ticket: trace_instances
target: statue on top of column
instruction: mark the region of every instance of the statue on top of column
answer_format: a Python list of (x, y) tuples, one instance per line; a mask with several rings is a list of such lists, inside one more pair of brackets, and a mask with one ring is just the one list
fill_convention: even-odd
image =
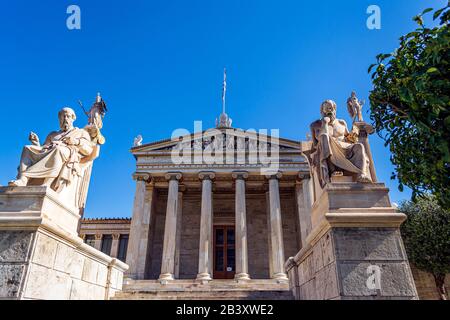
[(345, 120), (336, 118), (336, 111), (337, 107), (335, 102), (331, 100), (327, 100), (322, 103), (320, 110), (322, 117), (311, 124), (312, 143), (313, 142), (311, 155), (313, 170), (317, 173), (320, 184), (322, 188), (330, 181), (332, 176), (340, 176), (344, 175), (351, 176), (355, 176), (356, 181), (364, 183), (372, 182), (369, 166), (370, 162), (363, 143), (358, 143), (358, 134), (357, 127), (353, 127), (350, 133)]
[(93, 161), (98, 157), (100, 144), (104, 143), (104, 139), (100, 132), (102, 122), (98, 122), (98, 116), (104, 117), (100, 113), (94, 112), (95, 103), (94, 103), (88, 123), (83, 129), (74, 127), (73, 123), (76, 119), (76, 115), (73, 109), (66, 107), (62, 108), (58, 113), (59, 124), (60, 130), (49, 133), (42, 146), (37, 135), (31, 131), (29, 138), (31, 144), (24, 147), (22, 152), (17, 179), (9, 182), (9, 186), (47, 186), (59, 193), (64, 193), (73, 206), (80, 208), (84, 206)]

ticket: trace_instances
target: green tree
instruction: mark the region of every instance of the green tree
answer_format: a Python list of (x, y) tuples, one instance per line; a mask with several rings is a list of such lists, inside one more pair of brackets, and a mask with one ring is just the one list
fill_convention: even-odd
[(417, 29), (401, 37), (399, 47), (392, 54), (378, 54), (376, 63), (369, 67), (369, 73), (372, 73), (373, 89), (370, 93), (370, 115), (377, 133), (385, 140), (385, 146), (390, 145), (391, 159), (396, 171), (392, 173), (392, 179), (398, 178), (400, 191), (405, 184), (413, 190), (413, 198), (426, 192), (434, 194), (441, 205), (446, 209), (450, 208), (450, 68), (450, 35), (449, 31), (450, 1), (447, 6), (434, 12), (433, 18), (438, 26), (431, 28), (425, 27), (422, 16), (434, 10), (429, 8), (414, 18), (418, 25)]
[(408, 219), (401, 227), (401, 231), (404, 241), (409, 260), (419, 269), (432, 273), (435, 279), (436, 287), (442, 300), (447, 300), (447, 294), (444, 283), (446, 274), (450, 272), (450, 211), (442, 208), (438, 203), (435, 197), (426, 194), (425, 196), (417, 197), (416, 201), (411, 201), (403, 202), (399, 209), (407, 215)]

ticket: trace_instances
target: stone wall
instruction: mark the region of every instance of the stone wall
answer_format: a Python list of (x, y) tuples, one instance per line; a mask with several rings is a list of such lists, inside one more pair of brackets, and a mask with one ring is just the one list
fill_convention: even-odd
[(201, 204), (199, 196), (193, 198), (191, 197), (183, 199), (182, 225), (181, 226), (180, 270), (179, 279), (195, 279), (198, 273), (199, 245), (200, 223), (200, 218)]
[(269, 271), (269, 258), (268, 237), (267, 220), (266, 199), (265, 194), (250, 196), (246, 198), (247, 216), (248, 253), (248, 265), (250, 278), (255, 279), (266, 279), (270, 278)]
[[(419, 297), (420, 300), (439, 300), (440, 298), (439, 294), (437, 290), (434, 278), (432, 274), (424, 271), (420, 270), (411, 264), (411, 269)], [(445, 285), (447, 292), (448, 299), (450, 299), (450, 274), (447, 274), (445, 280)]]
[(76, 233), (79, 217), (74, 209), (66, 206), (59, 200), (57, 193), (45, 187), (23, 187), (7, 188), (1, 187), (0, 192), (0, 299), (59, 299), (64, 300), (87, 299), (108, 299), (122, 288), (123, 272), (127, 270), (128, 266), (116, 259), (108, 256), (86, 244)]
[[(297, 278), (293, 290), (297, 298), (301, 300), (320, 299), (414, 299), (416, 294), (411, 273), (398, 228), (333, 228), (326, 232), (311, 248), (300, 251), (295, 260), (294, 266), (288, 271), (291, 279)], [(371, 274), (368, 270), (369, 266), (376, 266), (380, 268), (380, 290), (367, 287), (367, 282)]]
[(81, 243), (78, 247), (50, 233), (42, 231), (11, 231), (1, 230), (0, 235), (0, 299), (40, 299), (51, 300), (56, 299), (60, 300), (95, 299), (100, 300), (109, 299), (114, 293), (122, 288), (123, 270), (115, 265), (117, 262), (85, 244)]
[(147, 278), (152, 279), (158, 279), (161, 272), (161, 266), (163, 246), (164, 236), (165, 218), (167, 203), (167, 194), (160, 194), (158, 191), (158, 199), (155, 205), (155, 213), (152, 218), (152, 222), (150, 226), (151, 229), (150, 240), (149, 239), (150, 244), (148, 270)]

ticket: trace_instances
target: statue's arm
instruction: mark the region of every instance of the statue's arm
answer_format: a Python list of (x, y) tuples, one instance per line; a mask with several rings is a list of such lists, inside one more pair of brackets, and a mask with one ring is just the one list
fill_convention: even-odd
[(347, 136), (349, 133), (348, 127), (345, 120), (339, 120), (340, 122), (344, 127), (344, 136)]
[(91, 140), (90, 136), (87, 132), (83, 130), (84, 131), (82, 135), (77, 139), (76, 140), (76, 144), (75, 144), (78, 148), (78, 149), (81, 154), (86, 156), (91, 155), (94, 149), (95, 145)]

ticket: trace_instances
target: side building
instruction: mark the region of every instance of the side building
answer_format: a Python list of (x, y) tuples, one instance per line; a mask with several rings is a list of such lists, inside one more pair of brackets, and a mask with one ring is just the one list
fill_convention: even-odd
[(92, 218), (88, 219), (82, 219), (80, 231), (80, 236), (86, 244), (90, 245), (95, 248), (112, 257), (120, 260), (124, 262), (126, 261), (127, 250), (130, 230), (131, 218)]

